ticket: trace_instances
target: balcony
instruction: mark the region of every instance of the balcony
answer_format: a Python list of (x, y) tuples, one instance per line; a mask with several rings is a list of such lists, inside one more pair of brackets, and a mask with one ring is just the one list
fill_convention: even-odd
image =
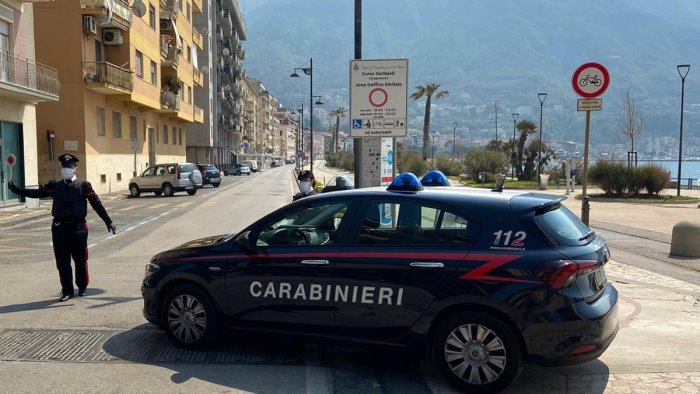
[(203, 4), (202, 0), (193, 0), (193, 12), (202, 13), (203, 11)]
[(230, 11), (227, 9), (223, 9), (223, 13), (220, 22), (221, 25), (223, 30), (224, 37), (231, 37), (233, 33), (233, 26), (230, 14)]
[(170, 16), (174, 22), (178, 17), (180, 12), (177, 0), (169, 0), (165, 1), (161, 1), (160, 3), (161, 19), (166, 16)]
[(204, 123), (204, 112), (202, 108), (195, 106), (194, 107), (194, 121), (198, 123)]
[(133, 73), (128, 69), (122, 68), (107, 62), (84, 62), (83, 65), (84, 80), (88, 88), (102, 94), (109, 95), (131, 93), (133, 89)]
[(203, 45), (204, 43), (202, 34), (193, 26), (192, 25), (192, 29), (193, 43), (201, 50), (203, 49)]
[(179, 112), (181, 102), (180, 97), (176, 94), (167, 90), (163, 90), (161, 93), (161, 106), (162, 110), (158, 112), (169, 113), (175, 113)]
[[(117, 28), (126, 31), (131, 27), (132, 19), (132, 13), (131, 8), (127, 2), (122, 0), (81, 0), (80, 3), (82, 14), (94, 15), (99, 25), (104, 28)], [(112, 19), (109, 19), (110, 9), (110, 4), (112, 5), (111, 10)]]
[(171, 67), (176, 69), (178, 65), (181, 51), (177, 48), (172, 46), (168, 46), (167, 55), (161, 58), (161, 66), (167, 67)]
[(58, 101), (60, 85), (56, 69), (41, 64), (29, 59), (23, 58), (4, 52), (0, 52), (0, 97), (7, 97), (21, 101), (34, 103), (39, 102), (54, 101)]
[(193, 69), (193, 76), (194, 84), (198, 86), (203, 87), (204, 85), (204, 75), (201, 71), (197, 69)]

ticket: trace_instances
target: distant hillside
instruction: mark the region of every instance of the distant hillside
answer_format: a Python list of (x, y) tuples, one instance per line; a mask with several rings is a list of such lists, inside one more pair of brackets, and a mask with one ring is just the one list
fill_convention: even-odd
[[(637, 0), (576, 2), (551, 0), (533, 0), (526, 2), (514, 0), (402, 0), (399, 7), (395, 0), (363, 1), (363, 58), (409, 58), (410, 87), (428, 82), (438, 82), (451, 93), (448, 98), (436, 102), (433, 130), (451, 130), (451, 122), (460, 122), (460, 133), (487, 137), (493, 133), (494, 101), (498, 101), (499, 129), (508, 135), (512, 129), (511, 112), (520, 112), (523, 118), (539, 120), (538, 91), (549, 93), (544, 109), (545, 130), (551, 138), (583, 141), (583, 116), (575, 111), (577, 97), (571, 87), (571, 74), (581, 63), (599, 61), (610, 70), (612, 83), (604, 98), (604, 112), (594, 114), (593, 143), (616, 142), (610, 139), (617, 131), (615, 122), (623, 91), (629, 87), (641, 108), (646, 126), (645, 135), (677, 135), (680, 100), (680, 80), (675, 65), (681, 63), (694, 64), (686, 81), (687, 130), (697, 130), (700, 122), (692, 104), (700, 104), (700, 9), (700, 3), (681, 0)], [(308, 78), (290, 79), (291, 70), (314, 58), (314, 94), (323, 95), (328, 110), (341, 105), (348, 107), (348, 63), (353, 57), (353, 1), (291, 0), (259, 1), (262, 5), (253, 8), (245, 15), (250, 39), (245, 44), (247, 55), (245, 66), (249, 75), (259, 79), (285, 105), (298, 106), (308, 93)], [(423, 101), (409, 103), (412, 128), (420, 129)]]

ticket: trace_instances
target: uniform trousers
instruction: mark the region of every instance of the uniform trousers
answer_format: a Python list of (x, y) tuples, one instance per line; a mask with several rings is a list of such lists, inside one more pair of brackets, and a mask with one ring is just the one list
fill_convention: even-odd
[(75, 282), (78, 288), (86, 288), (89, 282), (88, 265), (88, 250), (87, 246), (88, 230), (87, 222), (63, 222), (54, 220), (52, 224), (52, 234), (53, 248), (56, 262), (56, 266), (59, 272), (61, 286), (63, 295), (74, 295), (73, 280), (73, 276), (71, 266), (71, 257), (75, 265)]

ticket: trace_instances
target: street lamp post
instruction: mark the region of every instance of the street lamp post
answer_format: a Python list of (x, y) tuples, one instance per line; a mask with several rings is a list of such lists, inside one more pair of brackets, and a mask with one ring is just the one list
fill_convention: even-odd
[(498, 141), (498, 119), (497, 104), (497, 100), (495, 100), (494, 105), (495, 123), (495, 140)]
[(543, 105), (547, 97), (547, 93), (541, 91), (538, 95), (538, 99), (540, 103), (540, 111), (539, 134), (539, 154), (538, 156), (537, 181), (539, 184), (540, 172), (541, 172), (542, 148), (543, 144), (542, 139), (542, 121)]
[(313, 96), (313, 60), (314, 59), (310, 58), (309, 63), (309, 67), (300, 67), (294, 68), (294, 72), (289, 76), (295, 78), (301, 77), (297, 72), (297, 70), (301, 70), (302, 72), (310, 77), (310, 102), (309, 106), (310, 110), (310, 150), (310, 170), (313, 171), (314, 152), (313, 135), (313, 98), (316, 96)]
[(456, 126), (459, 124), (455, 122), (452, 123), (453, 127), (453, 139), (452, 156), (452, 160), (456, 159), (455, 158), (456, 140)]
[(684, 87), (685, 79), (689, 71), (690, 65), (688, 64), (683, 64), (681, 65), (677, 65), (677, 69), (682, 81), (681, 103), (680, 122), (679, 149), (678, 164), (677, 187), (677, 197), (681, 196), (680, 195), (681, 172), (682, 162), (682, 150), (683, 128), (684, 97)]
[(296, 160), (296, 167), (299, 168), (300, 163), (300, 157), (299, 152), (302, 151), (303, 153), (303, 135), (304, 113), (304, 107), (302, 102), (300, 109), (296, 109), (300, 115), (300, 119), (297, 119), (298, 126), (297, 131), (297, 142), (296, 146), (297, 146), (295, 154)]
[(512, 164), (511, 179), (514, 180), (515, 178), (514, 176), (515, 162), (516, 157), (515, 150), (516, 126), (516, 122), (519, 116), (519, 113), (512, 113), (513, 123), (513, 130), (512, 151), (511, 158)]

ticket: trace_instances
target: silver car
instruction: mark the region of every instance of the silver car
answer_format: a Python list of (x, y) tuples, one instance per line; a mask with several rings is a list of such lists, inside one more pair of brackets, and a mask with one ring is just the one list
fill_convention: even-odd
[(130, 197), (139, 197), (142, 192), (152, 192), (158, 196), (162, 195), (169, 197), (178, 191), (185, 191), (190, 195), (196, 194), (197, 190), (203, 186), (202, 174), (197, 168), (195, 164), (189, 163), (180, 164), (176, 163), (166, 163), (162, 164), (156, 164), (149, 167), (139, 176), (132, 178), (129, 182)]

